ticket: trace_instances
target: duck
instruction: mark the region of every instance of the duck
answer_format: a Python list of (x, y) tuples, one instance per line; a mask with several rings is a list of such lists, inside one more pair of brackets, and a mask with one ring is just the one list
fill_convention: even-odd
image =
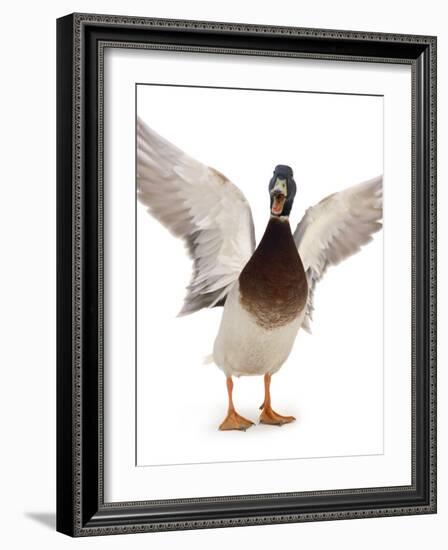
[(259, 424), (280, 426), (294, 422), (295, 416), (282, 414), (273, 409), (271, 399), (271, 380), (288, 359), (299, 330), (311, 331), (315, 287), (330, 267), (358, 252), (382, 226), (382, 175), (335, 192), (308, 208), (293, 232), (289, 220), (297, 191), (293, 168), (284, 164), (276, 165), (268, 181), (269, 217), (263, 236), (257, 246), (250, 205), (241, 190), (223, 174), (188, 155), (137, 117), (136, 130), (136, 162), (137, 196), (148, 212), (175, 236), (183, 240), (192, 261), (192, 275), (179, 316), (189, 315), (205, 308), (223, 307), (221, 319), (210, 359), (226, 376), (227, 409), (225, 417), (218, 427), (221, 431), (237, 430), (244, 431), (256, 424), (238, 413), (233, 398), (234, 379), (243, 376), (262, 376), (264, 383), (264, 400), (260, 408)]

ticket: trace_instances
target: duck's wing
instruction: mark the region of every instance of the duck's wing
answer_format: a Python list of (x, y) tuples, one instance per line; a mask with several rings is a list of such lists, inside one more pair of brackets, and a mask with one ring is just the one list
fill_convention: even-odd
[(193, 159), (146, 125), (142, 120), (137, 120), (137, 176), (138, 198), (147, 207), (150, 213), (176, 236), (184, 239), (193, 262), (193, 274), (180, 315), (191, 313), (205, 307), (222, 305), (228, 292), (255, 249), (255, 237), (251, 209), (243, 193), (221, 173)]
[(321, 279), (329, 265), (335, 265), (360, 250), (361, 246), (372, 240), (372, 234), (379, 230), (383, 225), (379, 221), (382, 217), (382, 175), (328, 196), (307, 210), (298, 225), (294, 233), (294, 238), (307, 275), (309, 287), (309, 295), (305, 320), (302, 326), (309, 331), (313, 308), (313, 295), (316, 283)]

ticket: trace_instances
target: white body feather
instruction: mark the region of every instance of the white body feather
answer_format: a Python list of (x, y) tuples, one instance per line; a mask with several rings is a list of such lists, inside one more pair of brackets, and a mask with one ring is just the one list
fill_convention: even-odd
[(272, 374), (279, 370), (290, 354), (296, 336), (305, 316), (305, 308), (295, 320), (278, 328), (266, 329), (257, 324), (254, 317), (241, 306), (240, 299), (239, 286), (237, 281), (231, 289), (226, 300), (219, 330), (214, 344), (213, 357), (215, 363), (227, 376), (242, 376)]

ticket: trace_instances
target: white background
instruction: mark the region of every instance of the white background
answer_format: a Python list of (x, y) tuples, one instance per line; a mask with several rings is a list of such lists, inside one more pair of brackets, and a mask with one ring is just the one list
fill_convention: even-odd
[[(222, 313), (221, 307), (177, 318), (191, 275), (191, 265), (183, 245), (147, 213), (143, 204), (137, 203), (137, 359), (138, 379), (137, 444), (139, 465), (379, 454), (383, 452), (383, 253), (382, 231), (359, 255), (329, 271), (315, 295), (315, 321), (312, 325), (312, 337), (300, 331), (291, 355), (272, 383), (273, 407), (281, 413), (296, 415), (297, 421), (281, 429), (259, 425), (243, 434), (237, 432), (221, 433), (216, 429), (228, 410), (224, 374), (213, 365), (203, 366), (203, 358), (212, 352)], [(268, 183), (275, 164), (290, 164), (293, 168), (298, 189), (290, 219), (293, 232), (305, 209), (329, 194), (383, 173), (383, 97), (327, 94), (266, 92), (150, 86), (138, 86), (137, 112), (146, 123), (194, 157), (226, 174), (244, 193), (251, 207), (258, 243), (264, 231), (269, 215)], [(262, 376), (235, 380), (235, 401), (238, 412), (256, 421), (264, 394)]]
[[(301, 547), (386, 548), (398, 543), (405, 548), (442, 548), (441, 536), (446, 532), (448, 486), (445, 465), (447, 457), (447, 401), (439, 398), (439, 514), (435, 516), (395, 518), (163, 534), (74, 541), (54, 532), (55, 482), (55, 95), (55, 18), (73, 11), (90, 11), (154, 16), (195, 18), (393, 32), (439, 34), (439, 150), (444, 152), (448, 145), (446, 137), (447, 108), (443, 101), (447, 94), (447, 70), (443, 60), (448, 52), (448, 46), (442, 2), (379, 2), (367, 5), (342, 0), (336, 4), (326, 1), (298, 5), (290, 2), (228, 2), (215, 5), (193, 0), (187, 3), (170, 1), (129, 2), (118, 1), (60, 2), (56, 6), (21, 3), (5, 10), (2, 37), (2, 147), (2, 188), (6, 193), (1, 203), (2, 275), (2, 365), (4, 374), (0, 404), (2, 421), (2, 543), (7, 547), (63, 548), (72, 545), (111, 548), (125, 544), (131, 547), (175, 548), (241, 547), (248, 544), (267, 549), (280, 539), (300, 541)], [(439, 270), (440, 281), (447, 278), (446, 238), (447, 222), (440, 215)], [(439, 377), (440, 396), (446, 391), (447, 377), (443, 367), (447, 360), (445, 342), (440, 338)], [(440, 327), (446, 324), (446, 291), (443, 285), (439, 288)], [(440, 155), (439, 182), (447, 181), (447, 161)], [(439, 211), (446, 203), (446, 186), (439, 185)]]

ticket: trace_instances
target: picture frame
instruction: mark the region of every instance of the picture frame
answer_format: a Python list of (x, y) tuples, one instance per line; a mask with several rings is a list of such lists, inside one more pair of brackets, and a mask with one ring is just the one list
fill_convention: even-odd
[[(244, 24), (85, 14), (72, 14), (57, 20), (57, 530), (71, 536), (85, 536), (345, 519), (436, 513), (436, 58), (436, 37), (426, 36), (252, 25)], [(410, 355), (412, 426), (411, 463), (411, 483), (407, 485), (232, 495), (211, 495), (203, 497), (152, 499), (150, 489), (145, 500), (105, 501), (104, 456), (105, 389), (104, 368), (104, 136), (104, 52), (107, 47), (135, 50), (143, 48), (174, 52), (207, 53), (256, 57), (321, 60), (410, 66), (412, 107), (409, 118), (412, 129), (411, 161), (412, 187), (411, 215), (412, 267), (410, 278), (411, 335), (412, 351)]]

